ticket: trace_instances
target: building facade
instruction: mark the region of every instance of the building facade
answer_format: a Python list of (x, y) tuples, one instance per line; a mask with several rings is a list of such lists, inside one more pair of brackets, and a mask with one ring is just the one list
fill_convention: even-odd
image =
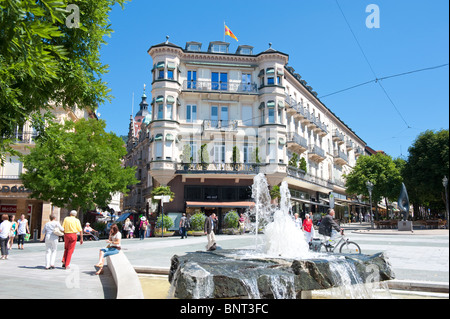
[[(12, 157), (7, 155), (4, 167), (0, 166), (0, 215), (6, 214), (10, 216), (15, 215), (17, 221), (23, 213), (29, 222), (29, 227), (32, 239), (37, 239), (41, 238), (42, 229), (49, 220), (50, 214), (55, 214), (58, 220), (63, 219), (66, 215), (66, 211), (49, 203), (29, 197), (30, 193), (23, 185), (20, 176), (25, 170), (19, 157)], [(12, 147), (23, 155), (28, 155), (35, 144), (36, 132), (28, 121), (23, 127), (18, 127), (13, 138), (14, 142)], [(82, 110), (76, 108), (68, 109), (67, 110), (61, 107), (56, 107), (51, 111), (55, 117), (55, 121), (62, 123), (69, 120), (74, 121), (84, 118), (97, 118), (94, 112)]]
[(202, 51), (202, 43), (190, 42), (183, 48), (168, 42), (151, 46), (148, 52), (153, 61), (152, 76), (151, 105), (148, 113), (141, 124), (140, 134), (131, 138), (128, 143), (129, 155), (128, 165), (137, 165), (142, 182), (125, 201), (131, 209), (133, 201), (139, 201), (140, 209), (148, 204), (152, 186), (168, 185), (175, 194), (175, 200), (164, 207), (165, 211), (191, 213), (197, 210), (218, 213), (220, 225), (226, 212), (232, 209), (242, 211), (251, 206), (251, 187), (255, 174), (265, 173), (271, 187), (284, 181), (288, 182), (294, 205), (293, 210), (302, 214), (308, 212), (318, 215), (329, 207), (330, 193), (334, 197), (336, 205), (345, 204), (348, 200), (344, 184), (343, 174), (350, 172), (358, 157), (364, 154), (366, 143), (317, 98), (317, 94), (288, 64), (289, 56), (272, 48), (254, 55), (252, 46), (240, 45), (235, 53), (229, 53), (229, 43), (217, 41), (210, 43), (207, 50)]

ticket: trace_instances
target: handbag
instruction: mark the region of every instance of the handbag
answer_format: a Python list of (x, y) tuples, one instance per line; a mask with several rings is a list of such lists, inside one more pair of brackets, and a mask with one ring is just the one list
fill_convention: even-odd
[(53, 234), (57, 236), (64, 236), (64, 233), (57, 227), (55, 227), (53, 231)]

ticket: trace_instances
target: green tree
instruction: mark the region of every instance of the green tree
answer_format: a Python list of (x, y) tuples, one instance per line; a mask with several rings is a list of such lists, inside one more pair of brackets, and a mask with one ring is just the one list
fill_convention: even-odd
[(37, 140), (35, 148), (31, 149), (30, 154), (24, 157), (24, 166), (27, 172), (21, 176), (25, 187), (32, 191), (31, 197), (41, 200), (50, 202), (59, 207), (68, 207), (83, 211), (100, 207), (106, 207), (111, 199), (111, 195), (116, 192), (128, 193), (127, 186), (138, 183), (135, 177), (136, 171), (135, 167), (123, 168), (122, 159), (126, 154), (126, 149), (121, 138), (112, 133), (105, 132), (105, 122), (91, 119), (75, 122), (67, 122), (63, 125), (52, 123), (46, 130), (46, 137)]
[[(373, 203), (377, 203), (384, 197), (386, 200), (386, 207), (388, 207), (387, 200), (396, 201), (400, 193), (401, 185), (403, 180), (399, 170), (392, 158), (388, 155), (378, 153), (371, 156), (363, 156), (359, 157), (354, 168), (349, 174), (345, 175), (347, 192), (356, 195), (361, 194), (369, 197), (369, 195), (366, 184), (367, 181), (371, 181), (374, 185), (372, 196)], [(378, 208), (376, 204), (376, 217), (378, 220)]]
[[(107, 83), (102, 80), (102, 75), (107, 72), (107, 66), (100, 63), (100, 47), (106, 43), (105, 38), (112, 33), (108, 17), (113, 5), (118, 4), (122, 6), (126, 0), (5, 0), (0, 1), (0, 156), (8, 151), (8, 145), (15, 129), (22, 126), (34, 113), (39, 114), (56, 106), (94, 110), (100, 105), (111, 98)], [(76, 5), (79, 10), (79, 25), (75, 27), (70, 23), (75, 10), (65, 11), (69, 4)]]
[(407, 187), (410, 200), (414, 205), (415, 209), (419, 205), (432, 206), (441, 209), (445, 209), (445, 191), (442, 182), (443, 177), (449, 175), (449, 129), (436, 132), (428, 130), (420, 134), (409, 149), (409, 155), (402, 171), (403, 176), (405, 180), (405, 186)]

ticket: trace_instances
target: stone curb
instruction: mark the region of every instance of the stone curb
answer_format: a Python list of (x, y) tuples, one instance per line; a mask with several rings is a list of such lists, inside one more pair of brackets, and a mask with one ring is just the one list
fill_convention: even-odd
[(408, 281), (406, 280), (390, 280), (392, 281), (387, 281), (389, 289), (401, 290), (416, 291), (426, 292), (441, 293), (449, 293), (449, 283), (435, 282)]
[(107, 263), (115, 281), (117, 289), (117, 294), (116, 299), (144, 299), (144, 296), (141, 284), (137, 274), (130, 262), (123, 252), (119, 252), (119, 254), (114, 255), (107, 257)]

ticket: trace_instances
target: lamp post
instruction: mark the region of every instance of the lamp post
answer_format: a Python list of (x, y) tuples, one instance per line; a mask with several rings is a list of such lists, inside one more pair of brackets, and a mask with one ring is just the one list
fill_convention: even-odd
[(444, 176), (443, 180), (442, 180), (444, 188), (445, 188), (446, 207), (446, 212), (447, 226), (447, 230), (449, 227), (449, 212), (448, 195), (448, 188), (447, 190), (448, 184), (448, 180), (447, 176)]
[(374, 225), (372, 213), (372, 193), (374, 185), (372, 182), (368, 181), (366, 183), (367, 190), (368, 189), (370, 200), (370, 214), (371, 228), (374, 229)]

